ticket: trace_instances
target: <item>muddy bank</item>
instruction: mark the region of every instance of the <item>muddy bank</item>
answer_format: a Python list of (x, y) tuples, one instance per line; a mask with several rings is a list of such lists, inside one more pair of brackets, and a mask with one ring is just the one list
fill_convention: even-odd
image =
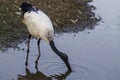
[[(55, 28), (55, 30), (57, 33), (66, 32), (76, 32), (81, 31), (87, 28), (90, 29), (94, 29), (94, 27), (99, 20), (95, 17), (95, 13), (91, 11), (96, 8), (95, 7), (87, 3), (92, 2), (92, 0), (24, 0), (24, 2), (28, 2), (31, 3), (40, 9), (48, 15), (52, 21)], [(20, 13), (19, 6), (23, 1), (19, 0), (10, 0), (8, 1), (4, 0), (0, 0), (0, 19), (1, 17), (0, 22), (1, 22), (0, 25), (1, 29), (0, 30), (0, 49), (6, 48), (9, 47), (16, 47), (20, 42), (25, 40), (27, 35), (27, 31), (25, 25), (23, 25), (21, 21), (22, 21), (22, 16), (18, 15)]]

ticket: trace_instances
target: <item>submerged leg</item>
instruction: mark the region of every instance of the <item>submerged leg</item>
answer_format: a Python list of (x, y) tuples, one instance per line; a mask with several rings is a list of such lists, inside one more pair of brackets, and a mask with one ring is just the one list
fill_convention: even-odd
[(41, 54), (40, 53), (40, 40), (42, 39), (39, 39), (37, 43), (38, 47), (38, 56), (35, 62), (36, 63), (35, 66), (37, 69), (38, 61), (39, 59)]
[(72, 71), (71, 67), (69, 63), (68, 56), (64, 53), (60, 52), (55, 46), (54, 41), (50, 41), (50, 45), (52, 49), (63, 61), (66, 65), (69, 71)]
[(27, 53), (25, 65), (26, 65), (27, 67), (28, 63), (29, 52), (30, 46), (30, 41), (31, 35), (29, 33), (28, 38), (28, 42), (27, 49)]

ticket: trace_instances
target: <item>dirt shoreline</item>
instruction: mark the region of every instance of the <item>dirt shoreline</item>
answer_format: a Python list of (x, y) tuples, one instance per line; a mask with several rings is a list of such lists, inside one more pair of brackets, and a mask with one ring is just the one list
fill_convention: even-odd
[[(95, 26), (100, 19), (99, 19), (95, 17), (95, 13), (92, 11), (96, 8), (94, 6), (90, 5), (89, 6), (89, 2), (92, 2), (92, 0), (23, 0), (25, 1), (23, 2), (28, 2), (33, 4), (36, 7), (40, 9), (48, 15), (52, 21), (54, 26), (55, 30), (56, 33), (71, 32), (75, 32), (82, 31), (87, 28), (90, 29), (94, 29)], [(0, 25), (1, 29), (0, 30), (0, 49), (4, 47), (13, 47), (12, 43), (13, 44), (16, 46), (17, 46), (19, 42), (26, 40), (27, 32), (25, 25), (22, 24), (22, 17), (19, 15), (18, 15), (20, 12), (19, 7), (20, 5), (23, 1), (19, 0), (3, 0), (5, 1), (0, 0), (0, 18), (1, 16), (0, 23), (1, 21)]]

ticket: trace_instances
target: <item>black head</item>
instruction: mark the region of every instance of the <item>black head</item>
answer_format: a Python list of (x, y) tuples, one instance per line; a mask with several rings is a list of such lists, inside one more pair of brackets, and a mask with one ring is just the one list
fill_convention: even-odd
[(69, 71), (72, 71), (71, 67), (69, 63), (69, 60), (67, 54), (61, 52), (56, 48), (53, 40), (51, 42), (50, 40), (50, 45), (52, 49), (63, 61), (66, 65), (68, 67)]
[(68, 57), (65, 53), (61, 53), (60, 51), (60, 56), (63, 61), (66, 65), (68, 67), (69, 71), (72, 71), (69, 61)]
[(25, 3), (22, 3), (21, 7), (20, 5), (22, 12), (23, 10), (23, 14), (24, 13), (31, 10), (33, 7), (31, 4), (24, 2)]

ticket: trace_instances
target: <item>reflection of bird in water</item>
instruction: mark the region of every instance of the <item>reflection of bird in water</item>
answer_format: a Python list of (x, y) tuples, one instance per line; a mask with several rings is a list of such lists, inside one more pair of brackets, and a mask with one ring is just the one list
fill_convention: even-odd
[(44, 74), (43, 73), (38, 71), (38, 72), (35, 73), (31, 72), (30, 71), (27, 67), (25, 70), (26, 70), (26, 75), (19, 75), (17, 80), (52, 80), (52, 79), (48, 77)]
[(64, 73), (62, 73), (58, 75), (57, 74), (55, 75), (48, 76), (39, 71), (38, 70), (37, 63), (35, 68), (36, 70), (36, 72), (35, 73), (31, 72), (30, 71), (28, 67), (27, 68), (27, 64), (25, 68), (26, 74), (27, 75), (19, 75), (17, 80), (54, 80), (55, 79), (60, 80), (64, 80), (68, 77), (67, 76), (72, 72), (68, 70)]
[[(52, 49), (64, 62), (68, 68), (69, 71), (73, 71), (71, 69), (71, 67), (69, 63), (68, 56), (64, 53), (60, 52), (55, 46), (53, 39), (54, 33), (54, 31), (52, 23), (46, 14), (45, 14), (41, 11), (34, 7), (30, 4), (26, 3), (23, 3), (21, 6), (22, 12), (23, 10), (23, 15), (24, 17), (23, 22), (27, 27), (28, 30), (30, 34), (29, 37), (28, 44), (27, 57), (29, 54), (29, 48), (31, 35), (37, 37), (38, 39), (38, 52), (39, 54), (37, 59), (36, 62), (39, 60), (40, 54), (40, 46), (39, 48), (40, 40), (42, 39), (49, 43)], [(26, 65), (28, 64), (26, 61)], [(28, 56), (27, 59), (28, 61)]]

